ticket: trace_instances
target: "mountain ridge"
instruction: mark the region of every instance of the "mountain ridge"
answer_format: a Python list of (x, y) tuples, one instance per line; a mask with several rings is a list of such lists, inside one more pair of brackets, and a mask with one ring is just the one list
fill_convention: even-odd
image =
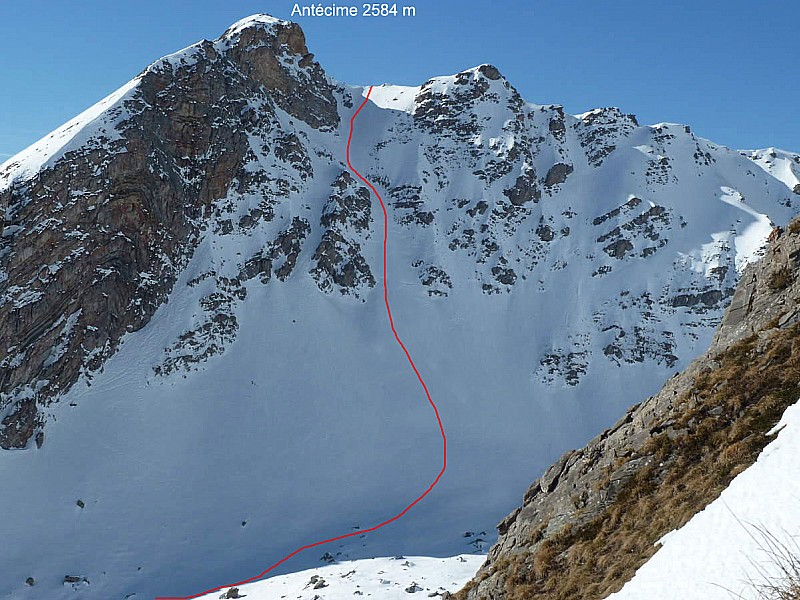
[[(795, 426), (797, 403), (798, 266), (800, 222), (796, 218), (784, 229), (776, 229), (765, 257), (748, 267), (708, 351), (670, 379), (658, 393), (629, 408), (615, 425), (592, 439), (585, 447), (567, 452), (527, 489), (522, 505), (498, 524), (499, 539), (475, 578), (455, 598), (487, 600), (525, 598), (659, 598), (760, 598), (757, 585), (770, 581), (777, 585), (785, 576), (780, 561), (772, 559), (758, 533), (766, 531), (779, 543), (793, 539), (792, 501), (768, 507), (773, 499), (792, 496), (791, 470), (755, 474), (780, 451), (774, 438), (785, 426)], [(727, 529), (738, 530), (737, 546), (723, 548), (715, 544)], [(791, 441), (784, 439), (783, 464), (790, 464), (797, 451)], [(729, 506), (720, 496), (739, 483), (738, 494)], [(669, 538), (682, 540), (670, 548), (670, 557), (663, 560), (662, 546), (670, 544)], [(746, 488), (741, 478), (750, 476), (764, 487)], [(709, 525), (711, 510), (725, 521)], [(694, 535), (681, 533), (690, 521), (695, 526)], [(694, 560), (680, 560), (678, 554), (692, 553)], [(704, 516), (706, 529), (698, 531)]]

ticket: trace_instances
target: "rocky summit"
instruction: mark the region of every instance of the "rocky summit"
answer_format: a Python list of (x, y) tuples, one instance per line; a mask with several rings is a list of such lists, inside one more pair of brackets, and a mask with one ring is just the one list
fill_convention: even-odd
[[(435, 422), (391, 343), (383, 305), (381, 209), (344, 161), (350, 119), (369, 89), (337, 82), (316, 62), (298, 25), (258, 14), (235, 24), (214, 41), (205, 40), (153, 63), (131, 82), (0, 167), (0, 468), (11, 485), (0, 499), (0, 538), (16, 540), (0, 549), (0, 593), (19, 598), (104, 598), (186, 593), (259, 572), (301, 544), (368, 526), (396, 513), (426, 487), (439, 468)], [(355, 125), (351, 161), (379, 190), (389, 208), (388, 275), (394, 316), (440, 407), (450, 443), (449, 471), (437, 493), (386, 532), (370, 534), (330, 548), (324, 560), (405, 554), (452, 555), (489, 549), (493, 524), (518, 502), (518, 491), (564, 451), (581, 446), (707, 348), (729, 302), (749, 310), (736, 286), (763, 252), (774, 225), (788, 222), (800, 205), (800, 156), (779, 150), (735, 151), (698, 137), (684, 124), (641, 125), (635, 116), (613, 107), (570, 116), (560, 105), (527, 103), (496, 66), (482, 65), (412, 87), (376, 84)], [(655, 427), (664, 432), (693, 430), (677, 418), (638, 418), (646, 408), (667, 402), (662, 391), (589, 447), (617, 447), (624, 463), (602, 462), (613, 482), (597, 492), (583, 473), (595, 464), (594, 449), (567, 455), (529, 491), (524, 507), (501, 525), (501, 538), (475, 589), (493, 595), (510, 581), (500, 564), (510, 551), (548, 540), (572, 520), (564, 481), (580, 486), (581, 527), (609, 507), (621, 483), (653, 463), (641, 450)], [(290, 571), (317, 565), (322, 552), (296, 556)]]

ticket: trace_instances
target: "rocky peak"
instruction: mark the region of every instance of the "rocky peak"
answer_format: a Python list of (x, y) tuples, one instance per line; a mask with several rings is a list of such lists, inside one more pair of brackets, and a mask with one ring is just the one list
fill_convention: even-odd
[(633, 126), (639, 125), (636, 115), (623, 113), (618, 107), (600, 107), (576, 116), (587, 125), (611, 124), (623, 122)]
[(256, 14), (241, 20), (229, 27), (214, 43), (218, 47), (258, 56), (258, 50), (266, 49), (277, 55), (289, 54), (302, 57), (313, 56), (309, 55), (304, 33), (297, 23), (282, 20), (263, 14)]
[(423, 93), (427, 91), (438, 96), (447, 97), (466, 103), (473, 107), (480, 102), (487, 102), (511, 101), (514, 105), (522, 102), (521, 96), (511, 84), (500, 72), (498, 68), (490, 64), (483, 64), (449, 76), (435, 77), (422, 85), (420, 92)]
[(452, 76), (434, 78), (424, 84), (415, 98), (414, 125), (439, 137), (448, 137), (470, 148), (469, 156), (459, 156), (458, 151), (438, 144), (425, 150), (426, 157), (434, 161), (446, 160), (456, 170), (461, 165), (470, 165), (473, 174), (488, 185), (516, 171), (516, 179), (501, 192), (508, 200), (500, 200), (502, 214), (518, 213), (519, 207), (536, 201), (541, 197), (532, 152), (532, 144), (526, 124), (525, 101), (494, 65), (484, 64), (461, 72)]
[(288, 21), (276, 18), (264, 13), (257, 13), (252, 15), (245, 17), (233, 24), (220, 36), (219, 40), (228, 39), (235, 42), (243, 32), (250, 31), (262, 31), (270, 35), (274, 35), (277, 28), (287, 28), (297, 24)]
[(634, 114), (625, 114), (616, 107), (608, 107), (595, 109), (578, 116), (579, 121), (576, 127), (582, 144), (586, 149), (588, 161), (594, 166), (600, 166), (606, 157), (615, 150), (619, 140), (629, 136), (639, 124)]
[(414, 116), (417, 123), (439, 133), (448, 130), (460, 136), (469, 137), (478, 134), (482, 129), (481, 122), (486, 120), (490, 114), (507, 111), (515, 115), (520, 113), (524, 105), (524, 101), (514, 87), (502, 76), (497, 68), (492, 65), (484, 64), (461, 72), (452, 76), (434, 78), (422, 85), (416, 97)]
[(487, 78), (493, 80), (499, 80), (502, 76), (498, 68), (493, 65), (489, 64), (483, 64), (477, 67), (478, 72), (479, 72)]
[[(225, 231), (232, 221), (215, 217), (225, 211), (213, 204), (231, 195), (254, 194), (264, 199), (281, 194), (310, 175), (308, 160), (295, 132), (281, 130), (276, 114), (281, 110), (313, 129), (330, 130), (339, 125), (338, 109), (328, 79), (307, 50), (300, 27), (260, 15), (237, 23), (215, 42), (203, 41), (158, 61), (122, 89), (10, 162), (0, 174), (0, 225), (0, 320), (4, 325), (0, 367), (0, 448), (23, 448), (34, 438), (41, 445), (43, 418), (38, 408), (71, 386), (83, 370), (94, 371), (114, 352), (121, 337), (144, 326), (167, 296), (203, 234), (210, 228)], [(272, 149), (280, 164), (288, 165), (283, 178), (266, 175), (246, 166)], [(269, 218), (269, 206), (266, 201), (250, 220)]]
[(143, 80), (148, 81), (151, 76), (168, 79), (162, 85), (167, 85), (178, 69), (194, 71), (205, 76), (236, 77), (249, 87), (263, 87), (278, 107), (315, 129), (331, 130), (339, 124), (338, 106), (333, 94), (333, 86), (322, 68), (307, 48), (304, 33), (298, 24), (260, 14), (243, 19), (232, 26), (213, 42), (204, 40), (172, 55), (164, 57), (145, 70)]

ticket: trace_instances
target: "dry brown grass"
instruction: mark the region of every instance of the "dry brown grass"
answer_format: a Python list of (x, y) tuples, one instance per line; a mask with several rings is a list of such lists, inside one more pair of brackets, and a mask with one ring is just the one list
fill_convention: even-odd
[[(800, 330), (794, 328), (790, 330), (774, 330), (769, 338), (761, 342), (754, 336), (738, 343), (716, 357), (719, 367), (698, 375), (692, 395), (700, 401), (693, 402), (688, 396), (681, 398), (683, 412), (674, 429), (687, 429), (688, 433), (670, 441), (665, 432), (655, 435), (635, 458), (648, 456), (652, 458), (621, 490), (612, 505), (601, 515), (584, 526), (566, 529), (544, 541), (535, 553), (512, 556), (494, 566), (505, 573), (505, 597), (509, 600), (563, 600), (603, 598), (620, 588), (658, 549), (653, 545), (669, 531), (681, 527), (695, 514), (715, 499), (734, 477), (754, 462), (758, 454), (770, 440), (765, 434), (778, 421), (784, 410), (800, 397)], [(800, 600), (800, 596), (774, 596), (779, 599)]]

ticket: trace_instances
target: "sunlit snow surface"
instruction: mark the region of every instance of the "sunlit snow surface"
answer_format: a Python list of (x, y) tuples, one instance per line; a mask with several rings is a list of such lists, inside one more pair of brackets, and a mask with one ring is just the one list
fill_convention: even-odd
[(733, 235), (733, 240), (737, 253), (736, 267), (739, 272), (752, 260), (750, 257), (756, 256), (764, 241), (770, 233), (774, 225), (767, 216), (758, 212), (749, 206), (741, 193), (729, 187), (721, 186), (721, 201), (740, 210), (751, 218), (750, 224), (741, 229), (741, 233)]
[[(371, 101), (379, 107), (406, 112), (413, 112), (415, 104), (415, 96), (420, 91), (420, 87), (390, 85), (386, 84), (373, 87), (369, 97)], [(365, 96), (368, 89), (364, 89)]]
[(786, 546), (796, 550), (800, 537), (800, 404), (795, 404), (785, 412), (781, 421), (773, 430), (778, 435), (761, 453), (756, 463), (736, 477), (720, 497), (695, 516), (682, 528), (665, 536), (662, 547), (619, 592), (608, 597), (614, 600), (728, 600), (735, 598), (754, 600), (761, 598), (748, 582), (767, 583), (763, 576), (780, 579), (778, 566), (764, 549), (767, 544), (761, 532), (765, 531)]
[(751, 151), (742, 151), (742, 154), (749, 157), (753, 162), (770, 174), (785, 183), (788, 188), (792, 189), (800, 183), (800, 163), (795, 155), (786, 151), (774, 148), (769, 148)]
[[(463, 555), (449, 558), (403, 557), (382, 558), (348, 561), (280, 576), (239, 587), (239, 593), (251, 600), (350, 600), (354, 598), (373, 598), (381, 600), (406, 600), (417, 597), (424, 598), (441, 595), (446, 591), (455, 592), (467, 583), (485, 560), (485, 556)], [(202, 597), (207, 600), (220, 598), (220, 591)]]

